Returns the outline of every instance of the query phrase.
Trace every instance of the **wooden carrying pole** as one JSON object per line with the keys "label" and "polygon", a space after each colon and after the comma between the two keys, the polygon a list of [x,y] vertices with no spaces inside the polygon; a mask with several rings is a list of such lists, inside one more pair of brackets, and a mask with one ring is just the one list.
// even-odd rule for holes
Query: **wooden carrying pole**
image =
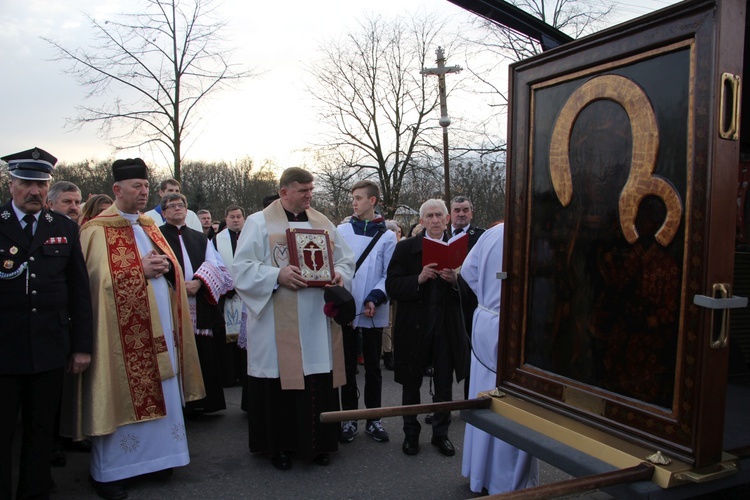
{"label": "wooden carrying pole", "polygon": [[587,476],[511,492],[483,497],[487,499],[502,499],[511,498],[518,500],[547,499],[616,485],[620,484],[651,480],[655,467],[651,464],[643,462],[635,466],[609,472]]}
{"label": "wooden carrying pole", "polygon": [[488,409],[492,401],[490,397],[480,397],[478,398],[460,401],[401,406],[329,412],[320,413],[320,419],[321,423],[332,423],[350,420],[375,420],[383,418],[409,415],[413,415],[429,413],[455,411],[467,409]]}

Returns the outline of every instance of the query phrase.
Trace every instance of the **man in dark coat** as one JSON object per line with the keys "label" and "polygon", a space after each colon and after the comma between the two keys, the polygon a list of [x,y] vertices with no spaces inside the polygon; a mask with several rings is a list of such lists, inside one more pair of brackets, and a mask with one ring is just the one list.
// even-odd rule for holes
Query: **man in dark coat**
{"label": "man in dark coat", "polygon": [[51,174],[56,158],[38,147],[30,150],[1,158],[9,164],[11,201],[0,208],[0,316],[3,324],[0,333],[0,477],[0,499],[12,499],[12,443],[19,410],[22,416],[23,436],[16,498],[46,498],[54,486],[50,469],[55,417],[61,397],[65,368],[74,373],[82,373],[89,365],[93,339],[89,281],[78,235],[78,225],[64,215],[44,210]]}
{"label": "man in dark coat", "polygon": [[470,199],[464,196],[456,196],[451,200],[450,209],[450,225],[451,235],[456,236],[463,232],[467,233],[469,238],[468,245],[470,251],[481,236],[486,230],[472,225],[473,215],[473,205]]}
{"label": "man in dark coat", "polygon": [[[453,372],[458,382],[468,374],[469,366],[468,342],[461,316],[455,271],[451,269],[437,269],[435,264],[422,265],[422,244],[424,239],[447,240],[445,231],[448,220],[448,213],[444,201],[431,198],[420,207],[420,223],[425,227],[425,231],[416,236],[397,243],[387,272],[386,287],[388,295],[399,303],[393,328],[399,333],[395,337],[395,381],[403,386],[402,405],[420,404],[420,388],[426,367],[433,366],[434,388],[433,402],[452,401]],[[432,442],[445,456],[454,456],[455,449],[448,437],[450,412],[435,413],[432,419]],[[419,435],[421,428],[416,416],[403,416],[403,427],[405,438],[402,449],[406,455],[416,455],[419,450]]]}
{"label": "man in dark coat", "polygon": [[[206,398],[185,404],[190,416],[197,413],[210,413],[226,409],[225,399],[220,370],[220,359],[214,345],[213,332],[223,328],[223,316],[218,304],[218,295],[213,297],[210,290],[204,290],[214,281],[208,280],[209,285],[204,285],[199,270],[208,272],[211,278],[218,277],[217,282],[231,280],[218,254],[204,233],[192,229],[186,225],[187,203],[185,196],[179,193],[172,193],[164,196],[159,204],[166,223],[159,228],[178,259],[180,265],[179,269],[172,269],[165,275],[168,281],[174,283],[174,272],[182,272],[188,297],[194,328],[196,344],[206,393]],[[202,269],[205,261],[212,265]],[[221,279],[220,273],[225,274],[225,280]]]}

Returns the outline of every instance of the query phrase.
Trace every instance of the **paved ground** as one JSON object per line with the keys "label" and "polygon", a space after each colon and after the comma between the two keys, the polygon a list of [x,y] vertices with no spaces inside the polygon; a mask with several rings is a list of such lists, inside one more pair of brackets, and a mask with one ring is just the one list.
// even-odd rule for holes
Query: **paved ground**
{"label": "paved ground", "polygon": [[[401,453],[402,435],[400,417],[383,420],[391,436],[391,442],[377,443],[365,434],[360,422],[360,433],[352,443],[340,444],[338,453],[334,454],[330,465],[326,467],[294,461],[291,471],[277,471],[267,458],[250,455],[247,446],[247,420],[240,408],[241,388],[225,388],[228,409],[199,421],[187,420],[186,425],[192,461],[188,466],[176,469],[172,477],[162,481],[138,478],[127,487],[131,499],[162,499],[167,498],[196,499],[256,499],[411,499],[467,499],[481,496],[470,491],[467,479],[461,476],[461,458],[465,425],[455,412],[449,435],[457,449],[456,457],[444,457],[429,442],[430,430],[423,427],[420,453],[413,457]],[[88,453],[67,452],[68,462],[66,467],[52,469],[57,486],[53,499],[79,499],[98,498],[88,481]],[[383,406],[394,406],[400,403],[401,388],[393,380],[393,372],[384,370]],[[743,500],[750,497],[747,486],[740,487],[695,498],[705,500]],[[561,481],[570,477],[545,463],[540,463],[540,482],[544,484]],[[565,497],[566,499],[611,500],[612,496],[600,491]],[[429,402],[429,379],[424,378],[422,402]],[[20,435],[20,423],[14,444],[14,458],[17,462]],[[454,385],[454,399],[462,398],[463,386]],[[364,371],[361,367],[358,382],[362,390]]]}
{"label": "paved ground", "polygon": [[[467,479],[461,476],[461,455],[465,425],[455,412],[449,435],[457,449],[456,457],[444,457],[429,443],[430,431],[424,427],[421,438],[421,452],[414,458],[401,453],[402,435],[400,417],[383,421],[391,436],[391,442],[377,443],[365,434],[361,421],[359,434],[352,443],[340,444],[338,453],[332,455],[331,464],[327,467],[295,461],[290,471],[277,471],[268,459],[251,455],[247,447],[247,419],[239,407],[242,390],[236,387],[225,389],[228,409],[199,421],[189,420],[186,424],[192,462],[188,466],[176,469],[172,478],[162,481],[136,479],[128,488],[130,498],[141,499],[186,498],[258,498],[353,499],[462,499],[480,496],[470,492]],[[88,453],[67,452],[68,466],[53,469],[53,477],[57,485],[56,499],[97,498],[88,481]],[[400,387],[393,382],[393,372],[384,371],[383,406],[400,404]],[[555,482],[569,476],[543,463],[541,482]],[[425,377],[422,402],[429,402],[428,381]],[[454,399],[462,397],[463,386],[455,385]],[[360,368],[359,383],[362,390],[364,369]],[[20,427],[14,448],[17,458]]]}

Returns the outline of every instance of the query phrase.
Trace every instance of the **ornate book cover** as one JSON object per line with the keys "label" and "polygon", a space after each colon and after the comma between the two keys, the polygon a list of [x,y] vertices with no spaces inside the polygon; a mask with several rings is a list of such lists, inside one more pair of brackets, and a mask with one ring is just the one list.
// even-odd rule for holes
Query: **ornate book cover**
{"label": "ornate book cover", "polygon": [[287,238],[290,255],[290,264],[298,267],[309,287],[321,287],[331,284],[334,275],[333,264],[333,254],[330,242],[328,231],[315,229],[309,229],[289,228],[287,232]]}

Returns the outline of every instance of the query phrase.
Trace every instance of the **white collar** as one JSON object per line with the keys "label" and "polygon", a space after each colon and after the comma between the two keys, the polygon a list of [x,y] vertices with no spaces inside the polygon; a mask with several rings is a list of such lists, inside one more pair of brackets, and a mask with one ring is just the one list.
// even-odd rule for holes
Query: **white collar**
{"label": "white collar", "polygon": [[[13,201],[12,202],[12,206],[16,215],[17,219],[22,222],[24,216],[28,214],[22,211],[17,207]],[[32,214],[35,218],[38,221],[41,211],[39,211],[38,213]]]}
{"label": "white collar", "polygon": [[442,236],[439,238],[434,238],[429,235],[427,231],[424,232],[424,237],[431,240],[435,241],[439,241],[443,242],[443,238]]}

